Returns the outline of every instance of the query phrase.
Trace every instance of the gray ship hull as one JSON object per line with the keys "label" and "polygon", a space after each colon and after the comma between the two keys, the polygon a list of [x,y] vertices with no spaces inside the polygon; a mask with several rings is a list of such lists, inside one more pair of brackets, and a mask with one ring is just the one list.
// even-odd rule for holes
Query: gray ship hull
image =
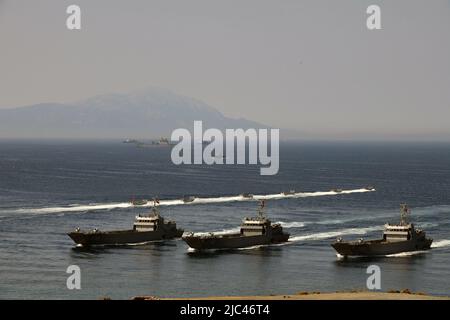
{"label": "gray ship hull", "polygon": [[69,236],[76,244],[84,246],[107,245],[113,245],[136,244],[168,239],[178,238],[182,236],[184,230],[177,229],[173,230],[140,231],[130,230],[99,232],[74,232],[68,233]]}
{"label": "gray ship hull", "polygon": [[239,234],[233,234],[221,236],[204,237],[194,236],[186,236],[182,238],[190,247],[198,250],[217,249],[233,249],[250,247],[260,245],[266,245],[270,244],[286,242],[289,238],[289,234],[285,233],[270,236],[268,235],[244,236],[238,233]]}
{"label": "gray ship hull", "polygon": [[430,249],[431,244],[433,240],[431,239],[419,239],[415,240],[409,240],[394,242],[389,242],[382,240],[377,240],[358,242],[336,242],[331,245],[340,255],[345,256],[383,256],[400,253],[424,250]]}

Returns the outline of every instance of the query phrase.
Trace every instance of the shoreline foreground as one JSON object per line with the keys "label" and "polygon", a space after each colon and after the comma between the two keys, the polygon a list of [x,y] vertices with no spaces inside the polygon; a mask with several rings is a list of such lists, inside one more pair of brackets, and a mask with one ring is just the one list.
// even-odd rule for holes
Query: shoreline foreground
{"label": "shoreline foreground", "polygon": [[405,289],[406,290],[398,291],[381,292],[371,291],[325,292],[300,292],[295,294],[281,295],[261,295],[239,296],[214,296],[200,297],[178,298],[172,298],[152,296],[139,296],[133,297],[133,300],[450,300],[450,296],[436,296],[423,293],[415,293]]}

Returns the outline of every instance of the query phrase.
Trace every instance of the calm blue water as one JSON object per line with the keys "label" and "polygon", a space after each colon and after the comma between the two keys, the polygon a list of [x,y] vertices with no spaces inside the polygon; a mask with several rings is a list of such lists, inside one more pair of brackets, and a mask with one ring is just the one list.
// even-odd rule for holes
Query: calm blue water
{"label": "calm blue water", "polygon": [[[280,173],[275,176],[259,176],[259,166],[173,166],[170,161],[170,150],[162,147],[140,149],[122,143],[49,142],[0,141],[0,298],[47,298],[68,299],[109,297],[126,299],[136,295],[187,296],[294,293],[301,291],[330,291],[365,288],[367,265],[378,264],[382,271],[382,290],[410,288],[411,290],[443,295],[450,295],[450,144],[325,144],[282,144],[280,155]],[[186,195],[218,198],[247,192],[255,194],[274,194],[291,189],[308,192],[327,191],[332,188],[359,189],[368,185],[375,185],[377,192],[314,196],[267,201],[267,214],[273,221],[282,222],[294,240],[285,245],[223,252],[190,253],[186,244],[179,240],[135,246],[86,250],[75,248],[66,233],[77,227],[108,229],[130,228],[136,214],[145,213],[147,208],[124,208],[131,197],[173,199]],[[380,237],[381,231],[376,229],[388,221],[397,222],[400,202],[407,202],[413,210],[412,219],[436,240],[432,251],[407,256],[366,259],[338,260],[330,244],[339,234],[346,239]],[[160,208],[162,215],[175,219],[184,230],[199,231],[229,230],[239,225],[241,218],[255,213],[256,202],[233,202],[165,206]],[[67,290],[66,285],[66,268],[74,264],[82,269],[82,290]]]}

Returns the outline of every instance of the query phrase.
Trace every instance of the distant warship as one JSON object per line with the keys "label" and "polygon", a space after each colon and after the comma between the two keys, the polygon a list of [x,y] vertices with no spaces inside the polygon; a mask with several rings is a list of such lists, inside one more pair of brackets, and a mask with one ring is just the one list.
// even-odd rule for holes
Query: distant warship
{"label": "distant warship", "polygon": [[406,204],[401,204],[401,218],[400,223],[395,225],[385,224],[382,239],[372,240],[362,240],[350,242],[344,241],[340,237],[331,245],[338,253],[340,255],[345,257],[350,256],[381,256],[406,252],[429,249],[433,240],[427,237],[424,231],[415,228],[414,224],[407,222],[407,215],[411,212]]}
{"label": "distant warship", "polygon": [[258,211],[259,215],[256,217],[244,219],[240,227],[240,231],[232,234],[218,234],[210,233],[205,235],[201,234],[197,235],[193,233],[186,234],[182,239],[191,247],[198,250],[209,249],[228,249],[243,248],[258,245],[264,245],[276,243],[280,243],[288,241],[290,235],[284,232],[280,224],[272,224],[271,221],[264,216],[263,209],[266,203],[262,200]]}
{"label": "distant warship", "polygon": [[123,143],[130,144],[134,144],[136,147],[141,148],[151,147],[160,146],[171,146],[175,145],[175,143],[164,137],[161,137],[160,139],[156,141],[154,140],[150,142],[145,142],[134,139],[127,139],[123,141]]}
{"label": "distant warship", "polygon": [[134,244],[145,243],[147,242],[181,237],[183,233],[183,229],[178,229],[174,221],[166,220],[162,217],[160,215],[155,204],[160,203],[156,199],[151,213],[147,215],[139,215],[135,217],[133,229],[129,230],[105,231],[100,231],[96,229],[84,232],[78,228],[73,232],[67,234],[76,244],[84,246],[103,245],[113,245]]}

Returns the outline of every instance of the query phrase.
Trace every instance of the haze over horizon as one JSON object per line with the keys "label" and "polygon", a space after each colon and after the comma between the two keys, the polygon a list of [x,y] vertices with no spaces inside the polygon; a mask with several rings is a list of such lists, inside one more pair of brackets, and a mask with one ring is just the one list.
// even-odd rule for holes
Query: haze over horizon
{"label": "haze over horizon", "polygon": [[[243,118],[274,127],[293,129],[308,134],[308,138],[442,140],[450,140],[450,2],[446,0],[418,1],[319,1],[220,1],[212,3],[206,0],[172,1],[155,0],[149,1],[86,0],[70,1],[44,0],[37,2],[21,0],[0,0],[0,91],[0,110],[49,102],[68,104],[102,94],[126,93],[149,87],[165,88],[178,94],[203,101],[230,118]],[[67,6],[75,3],[82,8],[82,31],[67,31],[65,24]],[[366,27],[366,7],[374,3],[381,7],[382,30],[369,31]]]}

